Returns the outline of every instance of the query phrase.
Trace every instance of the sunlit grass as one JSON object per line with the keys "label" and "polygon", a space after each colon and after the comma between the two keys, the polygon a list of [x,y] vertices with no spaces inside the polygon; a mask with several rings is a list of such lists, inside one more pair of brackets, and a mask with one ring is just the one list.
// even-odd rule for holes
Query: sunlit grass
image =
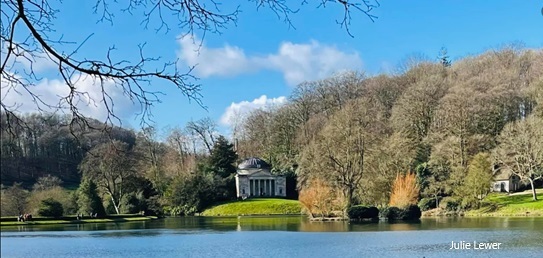
{"label": "sunlit grass", "polygon": [[537,189],[538,201],[533,201],[531,191],[527,191],[510,195],[495,193],[490,194],[485,200],[485,205],[479,209],[466,212],[466,215],[471,216],[543,216],[543,189]]}
{"label": "sunlit grass", "polygon": [[229,202],[217,205],[206,210],[201,214],[205,216],[225,216],[248,215],[261,215],[284,214],[301,214],[301,206],[299,201],[295,200],[264,198],[257,198],[253,199],[249,199],[241,201],[237,201]]}

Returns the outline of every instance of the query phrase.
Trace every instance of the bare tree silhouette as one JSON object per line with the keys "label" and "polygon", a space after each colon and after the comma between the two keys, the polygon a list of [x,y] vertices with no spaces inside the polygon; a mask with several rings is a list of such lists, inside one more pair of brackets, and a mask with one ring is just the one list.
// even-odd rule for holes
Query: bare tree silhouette
{"label": "bare tree silhouette", "polygon": [[[139,52],[131,54],[136,57],[134,61],[115,58],[115,46],[108,47],[102,59],[93,59],[89,57],[75,57],[78,51],[91,35],[81,42],[73,42],[60,38],[54,38],[57,17],[61,15],[62,2],[53,0],[0,0],[1,6],[0,36],[2,43],[2,55],[0,59],[1,89],[4,93],[10,92],[29,95],[37,112],[63,112],[71,117],[70,125],[91,127],[78,104],[84,103],[105,108],[107,114],[104,123],[111,126],[122,121],[112,108],[115,104],[110,92],[113,87],[121,90],[124,96],[140,108],[141,125],[147,125],[151,118],[151,107],[160,101],[162,93],[152,87],[151,82],[156,80],[163,81],[179,90],[181,94],[205,108],[201,100],[199,79],[192,75],[193,66],[181,71],[176,60],[167,61],[145,54],[145,43],[139,43]],[[217,0],[127,0],[122,3],[109,0],[96,0],[92,11],[99,15],[98,22],[114,24],[116,11],[131,14],[141,13],[141,23],[145,30],[152,25],[151,21],[160,21],[154,30],[168,32],[173,25],[185,31],[186,35],[192,35],[196,32],[205,33],[220,33],[230,25],[236,23],[240,10],[239,4],[233,11],[223,12],[220,8],[222,3]],[[35,87],[42,79],[36,68],[38,62],[45,61],[55,66],[67,90],[65,94],[58,96],[58,101],[46,100],[36,92]],[[373,21],[376,17],[370,12],[379,5],[378,0],[317,0],[315,6],[324,8],[335,3],[344,9],[344,15],[337,22],[352,36],[349,27],[352,19],[351,12],[356,11],[363,13]],[[289,17],[299,11],[285,0],[247,0],[258,8],[268,8],[289,25],[293,26]],[[8,128],[13,123],[21,122],[18,104],[7,103],[2,98],[1,107],[2,115],[6,117]],[[88,79],[92,80],[92,97],[89,90],[78,87],[78,83]],[[79,44],[72,53],[63,53],[62,46],[66,44]],[[164,17],[174,15],[176,23],[167,22]],[[295,3],[305,6],[310,1],[305,0]],[[27,64],[22,69],[21,63]]]}

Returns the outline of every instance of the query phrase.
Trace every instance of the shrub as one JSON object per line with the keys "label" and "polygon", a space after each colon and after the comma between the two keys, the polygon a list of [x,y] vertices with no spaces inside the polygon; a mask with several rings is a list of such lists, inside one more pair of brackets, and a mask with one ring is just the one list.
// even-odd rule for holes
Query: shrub
{"label": "shrub", "polygon": [[422,214],[420,208],[416,205],[411,205],[403,209],[396,207],[388,207],[384,209],[381,210],[380,216],[389,220],[415,220],[420,218]]}
{"label": "shrub", "polygon": [[356,205],[358,206],[353,206],[349,208],[347,212],[350,219],[367,219],[378,218],[379,214],[379,210],[375,207],[364,207],[366,206]]}
{"label": "shrub", "polygon": [[212,204],[215,200],[216,196],[216,185],[214,184],[212,175],[197,171],[195,175],[179,177],[174,179],[167,190],[165,197],[166,204],[170,207],[169,213],[174,216],[183,215],[181,216],[192,215],[201,211]]}
{"label": "shrub", "polygon": [[132,192],[124,196],[121,200],[121,206],[120,208],[121,214],[133,214],[141,212],[146,210],[146,204],[144,196],[143,198],[143,193],[141,192],[136,193]]}
{"label": "shrub", "polygon": [[146,215],[155,215],[160,216],[164,214],[164,212],[162,206],[160,202],[160,197],[155,195],[156,196],[151,196],[150,198],[146,200],[147,205],[147,209],[145,212]]}
{"label": "shrub", "polygon": [[366,216],[369,218],[378,218],[379,216],[379,209],[375,207],[369,207],[366,213]]}
{"label": "shrub", "polygon": [[460,205],[458,200],[454,198],[450,197],[446,197],[445,196],[439,205],[439,207],[447,211],[456,211],[459,209]]}
{"label": "shrub", "polygon": [[407,207],[410,205],[415,205],[417,202],[419,194],[419,188],[416,181],[416,177],[414,173],[408,173],[404,175],[398,174],[394,182],[391,195],[390,197],[390,201],[389,205],[402,208]]}
{"label": "shrub", "polygon": [[425,211],[436,208],[436,202],[434,198],[423,198],[419,201],[418,205],[422,211]]}
{"label": "shrub", "polygon": [[390,206],[392,207],[387,207],[381,210],[380,215],[380,217],[390,220],[394,220],[398,218],[401,211],[398,207]]}
{"label": "shrub", "polygon": [[407,220],[413,220],[420,219],[421,215],[422,215],[420,207],[419,207],[416,205],[410,205],[410,206],[403,210],[402,218],[400,219]]}
{"label": "shrub", "polygon": [[[37,214],[43,200],[51,198],[61,203],[64,211],[67,214],[74,214],[76,210],[76,205],[73,199],[74,196],[58,185],[50,188],[43,188],[44,190],[33,190],[30,194],[28,201],[28,205],[25,213],[29,212]],[[44,187],[42,186],[36,187],[37,188]]]}
{"label": "shrub", "polygon": [[333,210],[339,208],[340,197],[333,187],[327,184],[324,180],[320,179],[314,179],[309,182],[309,184],[300,190],[299,199],[300,203],[304,206],[310,217],[318,216],[319,217],[326,217],[333,216]]}
{"label": "shrub", "polygon": [[62,204],[60,202],[55,200],[51,198],[48,198],[42,201],[38,211],[38,215],[48,217],[53,217],[57,218],[62,216],[64,212]]}

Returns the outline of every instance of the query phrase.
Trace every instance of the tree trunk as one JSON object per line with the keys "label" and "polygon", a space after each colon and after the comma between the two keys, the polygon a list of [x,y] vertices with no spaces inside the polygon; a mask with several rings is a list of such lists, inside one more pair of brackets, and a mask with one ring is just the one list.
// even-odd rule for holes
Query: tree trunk
{"label": "tree trunk", "polygon": [[530,178],[528,178],[530,182],[531,187],[533,196],[533,200],[535,201],[539,200],[537,199],[537,195],[534,185],[534,180]]}
{"label": "tree trunk", "polygon": [[114,206],[115,210],[117,214],[121,214],[120,213],[119,207],[120,208],[118,203],[117,203],[113,197],[112,195],[111,198],[111,199]]}
{"label": "tree trunk", "polygon": [[353,193],[353,189],[349,188],[347,188],[345,192],[345,205],[343,213],[344,218],[347,218],[348,216],[348,209],[351,207],[352,203]]}

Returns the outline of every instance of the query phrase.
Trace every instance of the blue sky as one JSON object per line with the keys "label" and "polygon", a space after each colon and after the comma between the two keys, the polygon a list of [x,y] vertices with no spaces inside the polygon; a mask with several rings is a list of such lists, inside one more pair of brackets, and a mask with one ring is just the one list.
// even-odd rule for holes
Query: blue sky
{"label": "blue sky", "polygon": [[[220,133],[228,133],[228,118],[235,114],[234,110],[245,111],[271,103],[283,103],[298,82],[322,78],[343,70],[362,70],[372,75],[392,70],[409,55],[420,54],[433,58],[437,55],[441,47],[446,47],[453,60],[511,43],[521,41],[529,48],[541,48],[543,44],[543,1],[530,0],[456,1],[411,1],[389,0],[380,2],[381,6],[371,12],[379,18],[373,22],[361,13],[354,13],[350,27],[353,38],[335,22],[342,17],[342,10],[337,5],[330,5],[325,9],[317,9],[315,4],[308,4],[290,18],[296,29],[291,28],[267,9],[256,10],[253,4],[243,2],[236,26],[232,25],[220,34],[206,34],[198,56],[194,51],[195,47],[190,39],[179,37],[186,31],[172,26],[171,31],[155,33],[156,20],[152,21],[148,30],[142,28],[140,15],[130,16],[117,11],[113,27],[108,23],[96,23],[98,16],[92,12],[92,1],[65,1],[55,23],[57,36],[63,35],[66,40],[80,42],[93,34],[81,48],[77,55],[103,58],[108,47],[114,44],[117,48],[116,57],[129,59],[137,53],[137,44],[146,42],[146,54],[160,56],[166,60],[180,59],[179,67],[186,68],[191,65],[197,65],[194,74],[199,77],[202,85],[202,100],[207,110],[202,109],[195,103],[188,103],[187,99],[169,85],[159,82],[152,85],[165,93],[160,104],[153,108],[154,120],[158,128],[183,126],[189,121],[209,116],[220,124]],[[120,97],[118,111],[129,126],[138,127],[138,120],[134,120],[134,108]],[[43,72],[47,81],[42,84],[44,94],[50,94],[63,85],[55,83],[56,74],[44,67]],[[59,46],[61,51],[69,52],[78,45]],[[100,110],[88,109],[89,115],[100,117]],[[194,41],[200,41],[202,34],[196,30]],[[224,5],[224,10],[231,10],[232,6]],[[13,101],[25,101],[22,96]]]}

